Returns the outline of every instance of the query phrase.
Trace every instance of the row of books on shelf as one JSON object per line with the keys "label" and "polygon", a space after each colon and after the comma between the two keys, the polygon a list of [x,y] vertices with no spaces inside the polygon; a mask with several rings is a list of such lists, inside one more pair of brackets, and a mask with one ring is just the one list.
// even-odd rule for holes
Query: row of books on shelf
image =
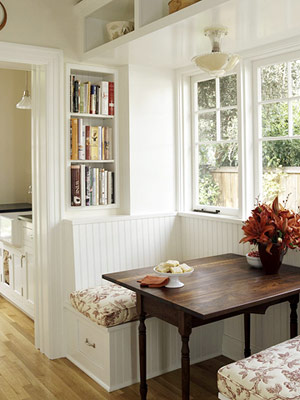
{"label": "row of books on shelf", "polygon": [[114,203],[114,172],[100,168],[82,165],[71,165],[71,206],[90,206],[109,205]]}
{"label": "row of books on shelf", "polygon": [[114,115],[114,104],[115,100],[114,91],[114,82],[102,81],[96,84],[93,84],[89,81],[85,82],[81,82],[75,75],[70,75],[70,113],[82,113],[106,115]]}
{"label": "row of books on shelf", "polygon": [[105,126],[95,126],[85,125],[82,118],[71,118],[70,121],[71,160],[113,160],[112,143],[112,128]]}

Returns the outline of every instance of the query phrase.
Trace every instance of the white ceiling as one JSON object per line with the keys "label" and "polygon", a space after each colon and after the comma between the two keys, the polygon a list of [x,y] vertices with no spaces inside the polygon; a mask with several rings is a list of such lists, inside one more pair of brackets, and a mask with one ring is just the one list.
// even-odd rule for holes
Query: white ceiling
{"label": "white ceiling", "polygon": [[[226,25],[229,29],[229,34],[224,39],[222,47],[224,51],[239,52],[285,39],[300,35],[300,0],[230,0],[216,7],[189,17],[173,24],[137,38],[116,48],[107,47],[107,51],[92,51],[87,55],[89,59],[112,64],[138,64],[177,68],[191,65],[191,60],[194,56],[211,50],[209,41],[203,34],[204,27],[214,25]],[[146,27],[141,29],[141,34],[147,31]]]}

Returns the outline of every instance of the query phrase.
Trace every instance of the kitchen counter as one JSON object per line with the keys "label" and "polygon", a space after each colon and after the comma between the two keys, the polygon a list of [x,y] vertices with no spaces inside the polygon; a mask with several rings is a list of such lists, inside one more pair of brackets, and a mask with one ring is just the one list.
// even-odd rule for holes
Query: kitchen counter
{"label": "kitchen counter", "polygon": [[32,204],[28,203],[13,203],[9,204],[0,204],[0,213],[8,213],[17,212],[32,211]]}

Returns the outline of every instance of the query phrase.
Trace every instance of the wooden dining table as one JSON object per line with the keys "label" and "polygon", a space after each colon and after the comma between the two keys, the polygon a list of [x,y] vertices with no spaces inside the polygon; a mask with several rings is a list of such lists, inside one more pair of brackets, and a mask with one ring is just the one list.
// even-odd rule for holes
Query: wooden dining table
{"label": "wooden dining table", "polygon": [[102,275],[104,279],[120,285],[137,293],[137,306],[139,318],[140,393],[140,399],[146,400],[147,396],[146,369],[146,316],[156,317],[177,327],[182,341],[181,361],[182,389],[182,400],[188,400],[190,396],[190,362],[189,339],[193,328],[238,315],[244,315],[245,349],[244,353],[246,357],[251,354],[250,345],[250,314],[264,314],[268,307],[287,301],[290,305],[290,334],[291,338],[296,336],[298,331],[297,310],[300,288],[300,268],[282,264],[278,274],[270,275],[265,275],[261,269],[256,269],[248,265],[245,257],[234,254],[227,254],[216,256],[184,261],[195,269],[191,276],[182,277],[183,287],[174,289],[141,287],[137,281],[147,275],[155,275],[153,267],[141,268]]}

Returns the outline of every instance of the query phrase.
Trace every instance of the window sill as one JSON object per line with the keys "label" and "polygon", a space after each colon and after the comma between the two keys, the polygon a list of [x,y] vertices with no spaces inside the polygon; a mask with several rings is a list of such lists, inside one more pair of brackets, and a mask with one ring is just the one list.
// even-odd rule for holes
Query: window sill
{"label": "window sill", "polygon": [[190,211],[188,212],[178,212],[178,216],[184,217],[197,218],[209,220],[212,220],[225,222],[239,224],[243,225],[243,220],[239,217],[231,216],[227,215],[213,214],[209,214],[198,212]]}

